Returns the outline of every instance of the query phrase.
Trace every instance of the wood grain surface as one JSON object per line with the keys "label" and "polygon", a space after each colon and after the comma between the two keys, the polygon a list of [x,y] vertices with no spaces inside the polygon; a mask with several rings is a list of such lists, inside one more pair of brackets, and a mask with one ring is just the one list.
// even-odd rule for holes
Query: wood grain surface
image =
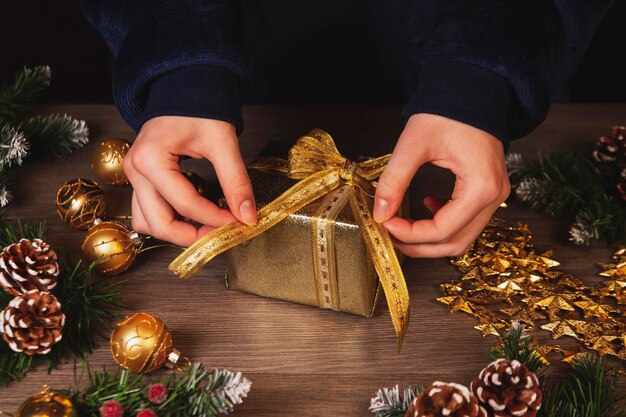
{"label": "wood grain surface", "polygon": [[[159,315],[172,330],[175,346],[195,361],[201,361],[207,366],[240,370],[253,381],[252,390],[245,403],[235,410],[233,416],[367,416],[370,398],[379,387],[410,384],[428,384],[436,379],[468,384],[488,361],[490,348],[495,341],[493,337],[484,338],[474,329],[475,319],[462,313],[450,314],[447,307],[435,300],[440,294],[438,283],[458,277],[456,270],[443,259],[408,259],[403,266],[411,295],[411,322],[402,352],[397,355],[393,328],[384,302],[370,319],[272,300],[227,290],[224,285],[225,263],[221,256],[211,262],[191,281],[183,282],[167,270],[168,263],[180,252],[172,248],[144,252],[130,270],[117,278],[123,281],[122,303],[129,309],[121,312],[145,311]],[[390,151],[401,130],[400,109],[395,107],[250,107],[245,109],[246,130],[241,139],[242,154],[250,161],[269,139],[292,142],[313,127],[323,128],[332,134],[341,151],[349,155],[375,155]],[[47,218],[51,231],[51,243],[73,257],[79,257],[84,232],[72,230],[57,217],[54,203],[56,192],[64,181],[78,177],[94,178],[90,165],[93,143],[112,136],[134,139],[134,133],[123,122],[112,105],[60,105],[41,107],[38,111],[66,113],[86,120],[90,126],[92,145],[63,159],[28,163],[12,172],[12,186],[15,198],[9,209],[10,218]],[[613,125],[626,123],[626,105],[555,105],[545,123],[526,138],[514,142],[510,149],[530,157],[555,150],[590,149],[596,137],[608,133]],[[597,281],[597,263],[608,261],[613,249],[600,242],[588,247],[577,247],[567,241],[568,219],[551,218],[511,201],[510,207],[500,211],[499,217],[529,223],[539,249],[553,249],[562,269],[588,281]],[[74,360],[68,360],[49,375],[42,364],[24,380],[0,389],[0,410],[14,412],[22,401],[46,384],[67,388],[74,380]],[[414,218],[427,215],[420,202],[427,193],[447,199],[453,182],[449,173],[426,166],[412,182],[411,197]],[[129,214],[131,187],[105,187],[108,215]],[[97,367],[117,368],[103,339],[101,348],[90,357],[91,364]],[[205,161],[184,161],[185,166],[192,167],[217,188],[213,172]],[[575,345],[574,340],[559,340],[560,345]],[[540,331],[540,339],[549,340],[547,333]]]}

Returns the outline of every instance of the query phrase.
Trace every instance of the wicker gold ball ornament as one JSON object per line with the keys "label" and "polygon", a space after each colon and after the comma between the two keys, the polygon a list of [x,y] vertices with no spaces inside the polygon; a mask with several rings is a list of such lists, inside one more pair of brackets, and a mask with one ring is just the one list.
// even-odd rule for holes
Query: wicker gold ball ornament
{"label": "wicker gold ball ornament", "polygon": [[111,335],[110,347],[114,360],[122,367],[134,373],[145,373],[153,371],[164,366],[171,367],[178,366],[181,352],[174,348],[170,331],[160,318],[143,312],[138,312],[126,317],[117,324]]}
{"label": "wicker gold ball ornament", "polygon": [[97,145],[92,157],[91,168],[100,180],[109,185],[123,185],[128,183],[128,179],[125,174],[123,168],[123,160],[130,148],[130,144],[127,140],[119,138],[110,138],[102,141]]}
{"label": "wicker gold ball ornament", "polygon": [[46,386],[41,392],[34,395],[27,399],[19,408],[14,417],[78,417],[78,413],[77,409],[69,398],[63,394],[52,391]]}
{"label": "wicker gold ball ornament", "polygon": [[84,257],[88,262],[97,262],[94,268],[100,273],[106,275],[117,275],[125,271],[131,266],[140,250],[143,243],[143,240],[137,232],[131,230],[121,223],[113,221],[102,221],[98,220],[88,231],[82,246]]}
{"label": "wicker gold ball ornament", "polygon": [[83,178],[79,178],[70,180],[64,183],[57,193],[56,200],[56,204],[57,212],[63,221],[69,225],[77,229],[87,229],[93,224],[95,220],[103,216],[105,210],[104,193],[102,189],[96,182]]}

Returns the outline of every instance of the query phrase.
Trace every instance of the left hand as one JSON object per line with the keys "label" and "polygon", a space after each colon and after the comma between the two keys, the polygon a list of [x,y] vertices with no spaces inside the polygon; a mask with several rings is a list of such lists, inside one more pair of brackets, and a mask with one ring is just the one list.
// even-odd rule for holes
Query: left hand
{"label": "left hand", "polygon": [[[373,214],[375,221],[384,223],[399,250],[408,256],[429,258],[462,255],[482,231],[499,205],[507,198],[510,192],[510,185],[506,169],[503,144],[497,138],[482,130],[448,118],[429,114],[416,114],[410,118],[396,145],[389,162],[378,183]],[[428,162],[451,171],[456,175],[456,181],[451,200],[445,204],[430,195],[423,202],[435,216],[431,219],[417,221],[400,218],[395,215],[410,183],[420,166]]]}

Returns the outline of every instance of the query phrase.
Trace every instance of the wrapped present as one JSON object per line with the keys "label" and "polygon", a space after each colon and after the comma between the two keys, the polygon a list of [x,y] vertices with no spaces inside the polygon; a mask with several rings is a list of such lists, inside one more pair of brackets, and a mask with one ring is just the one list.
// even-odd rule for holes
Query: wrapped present
{"label": "wrapped present", "polygon": [[373,315],[381,286],[385,295],[400,347],[409,321],[409,301],[408,292],[399,261],[386,229],[372,219],[372,207],[375,190],[374,182],[388,163],[390,155],[359,162],[350,161],[339,153],[330,135],[318,128],[298,140],[289,152],[288,160],[272,157],[260,157],[250,167],[260,172],[251,172],[251,178],[258,203],[258,225],[251,226],[236,222],[221,227],[205,235],[172,262],[169,268],[182,278],[189,278],[211,259],[221,253],[227,251],[228,287],[264,296],[367,316]]}

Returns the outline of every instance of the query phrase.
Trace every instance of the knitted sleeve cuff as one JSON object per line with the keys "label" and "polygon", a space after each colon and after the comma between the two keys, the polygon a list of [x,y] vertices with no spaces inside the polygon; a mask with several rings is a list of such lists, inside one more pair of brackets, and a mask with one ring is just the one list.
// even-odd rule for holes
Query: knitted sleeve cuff
{"label": "knitted sleeve cuff", "polygon": [[511,90],[506,79],[495,73],[474,65],[454,62],[441,62],[427,65],[420,69],[416,87],[403,111],[403,116],[408,119],[411,115],[419,113],[435,114],[462,122],[488,132],[502,141],[505,147],[508,148],[510,133],[507,125],[511,96]]}

